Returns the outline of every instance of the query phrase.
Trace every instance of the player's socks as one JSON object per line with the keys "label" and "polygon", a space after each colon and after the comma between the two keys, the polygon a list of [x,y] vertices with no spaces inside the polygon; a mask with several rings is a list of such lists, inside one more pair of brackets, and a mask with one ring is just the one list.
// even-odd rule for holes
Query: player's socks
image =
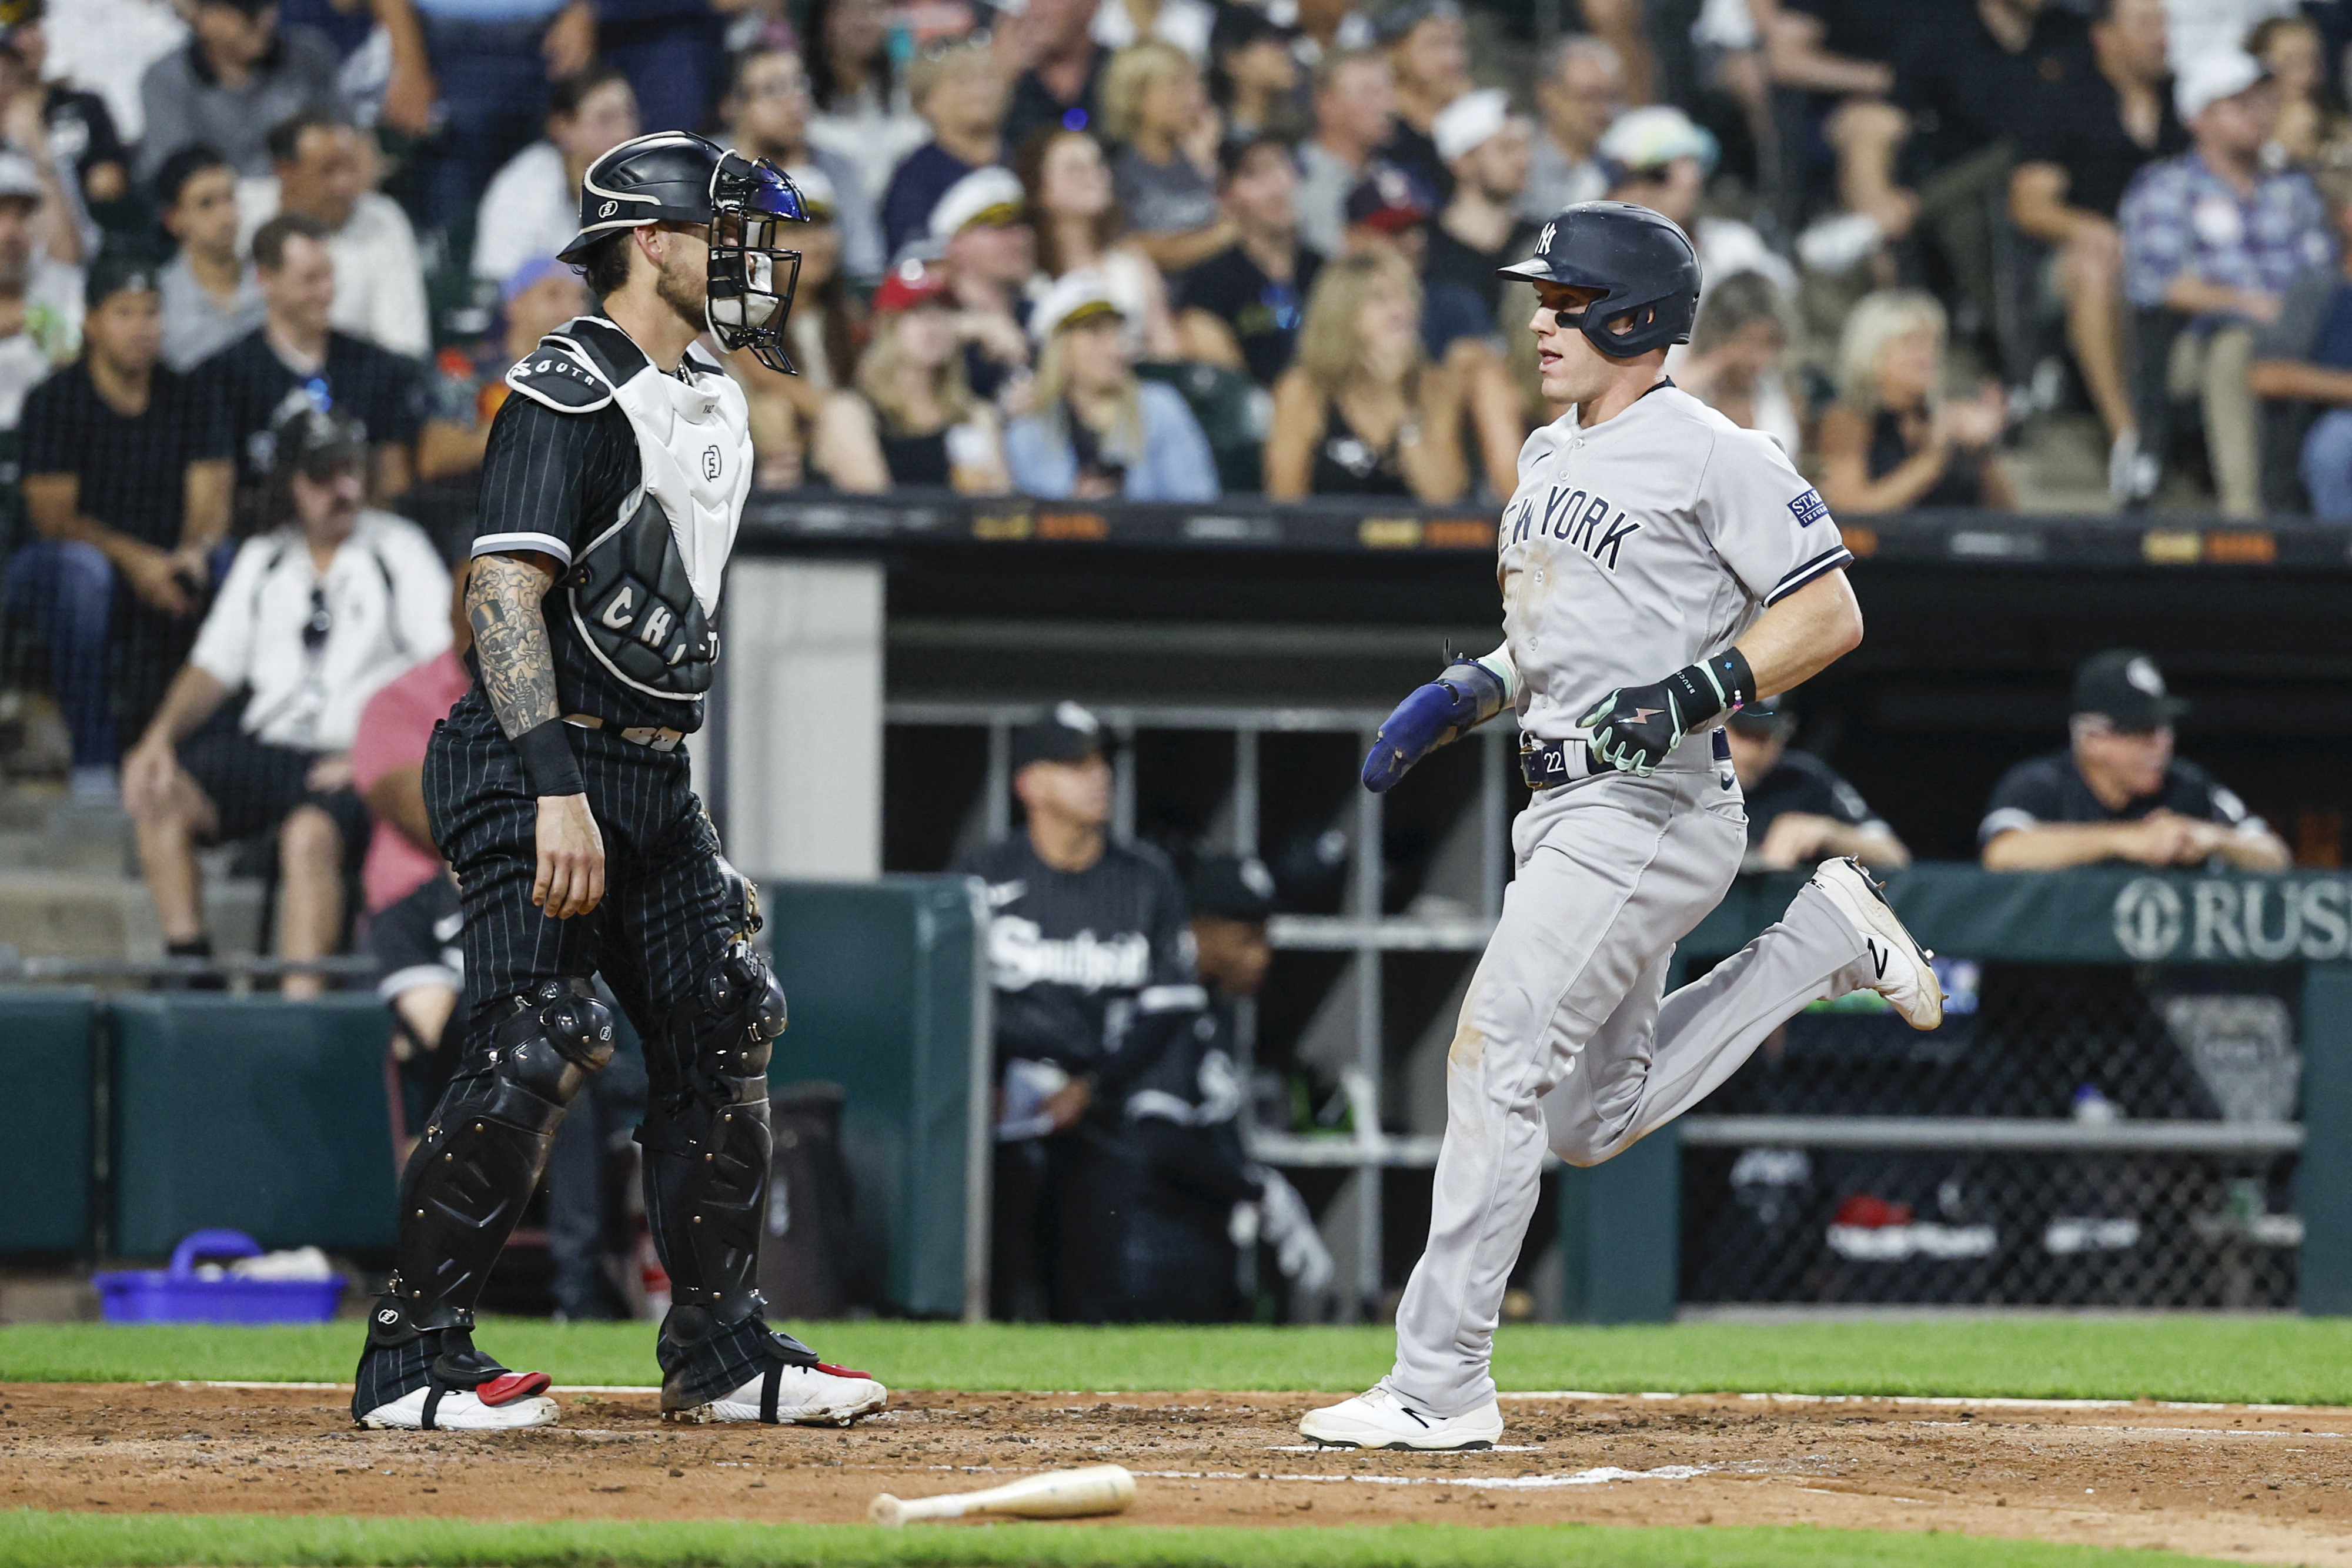
{"label": "player's socks", "polygon": [[1851,857],[1823,861],[1811,880],[1864,936],[1875,977],[1864,985],[1885,996],[1908,1025],[1922,1031],[1937,1028],[1943,1019],[1943,995],[1930,959],[1934,956],[1909,934],[1885,899],[1880,885]]}
{"label": "player's socks", "polygon": [[1335,1406],[1312,1410],[1299,1421],[1301,1434],[1312,1440],[1331,1447],[1444,1451],[1490,1448],[1502,1437],[1503,1426],[1498,1403],[1492,1398],[1459,1416],[1444,1417],[1423,1412],[1381,1385]]}

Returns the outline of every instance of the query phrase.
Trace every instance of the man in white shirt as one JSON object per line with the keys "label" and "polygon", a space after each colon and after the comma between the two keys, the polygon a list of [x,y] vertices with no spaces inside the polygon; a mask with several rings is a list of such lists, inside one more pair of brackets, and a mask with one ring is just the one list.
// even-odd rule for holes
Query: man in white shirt
{"label": "man in white shirt", "polygon": [[327,229],[337,279],[331,323],[335,329],[412,358],[422,359],[431,345],[421,256],[411,224],[397,204],[369,187],[375,162],[355,128],[319,113],[303,113],[272,129],[268,139],[275,182],[249,182],[240,193],[240,218],[246,237],[281,211],[307,215]]}
{"label": "man in white shirt", "polygon": [[[365,433],[348,416],[300,408],[278,423],[269,508],[278,526],[246,542],[222,585],[189,657],[123,769],[123,792],[170,952],[207,954],[196,844],[276,834],[281,879],[279,956],[290,962],[320,957],[333,950],[343,925],[345,882],[367,843],[369,814],[352,788],[348,754],[362,706],[382,685],[450,646],[448,573],[423,531],[404,518],[362,508]],[[282,982],[289,998],[316,997],[324,988],[320,975],[296,972]],[[236,725],[207,723],[238,690],[251,694]]]}

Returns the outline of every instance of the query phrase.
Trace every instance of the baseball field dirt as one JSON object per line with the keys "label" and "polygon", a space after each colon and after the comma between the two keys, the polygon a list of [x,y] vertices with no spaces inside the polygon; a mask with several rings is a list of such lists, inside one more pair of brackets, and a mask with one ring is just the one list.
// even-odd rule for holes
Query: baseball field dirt
{"label": "baseball field dirt", "polygon": [[1798,1524],[2148,1548],[2250,1562],[2352,1565],[2352,1409],[2134,1403],[2059,1406],[2021,1402],[1772,1396],[1507,1396],[1507,1444],[1495,1452],[1429,1456],[1307,1450],[1296,1436],[1296,1416],[1328,1395],[906,1393],[887,1414],[848,1430],[667,1427],[651,1393],[558,1390],[564,1416],[557,1428],[493,1437],[359,1432],[349,1423],[346,1389],[149,1384],[0,1384],[0,1507],[117,1515],[190,1513],[437,1517],[482,1521],[624,1520],[859,1521],[877,1491],[909,1496],[978,1487],[1044,1469],[1113,1460],[1137,1473],[1138,1501],[1121,1522],[1148,1525],[1525,1524]]}

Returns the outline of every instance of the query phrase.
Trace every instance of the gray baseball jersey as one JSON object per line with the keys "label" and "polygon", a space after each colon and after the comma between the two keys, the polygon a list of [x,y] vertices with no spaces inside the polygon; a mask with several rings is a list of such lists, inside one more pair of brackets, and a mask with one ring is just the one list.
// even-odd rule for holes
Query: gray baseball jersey
{"label": "gray baseball jersey", "polygon": [[[1434,1176],[1429,1240],[1397,1310],[1398,1359],[1385,1385],[1411,1407],[1454,1417],[1492,1399],[1491,1341],[1506,1285],[1537,1203],[1546,1147],[1576,1166],[1603,1161],[1711,1093],[1780,1022],[1815,998],[1841,995],[1874,978],[1862,934],[1818,887],[1807,886],[1770,931],[1700,980],[1665,995],[1675,946],[1725,894],[1745,853],[1745,818],[1735,776],[1709,764],[1709,736],[1680,746],[1649,779],[1604,770],[1538,793],[1513,828],[1517,872],[1464,1002],[1447,1061],[1448,1124]],[[1585,429],[1571,415],[1529,437],[1520,458],[1520,485],[1501,521],[1499,571],[1523,726],[1549,740],[1581,736],[1575,721],[1613,688],[1651,683],[1730,643],[1772,602],[1851,560],[1820,499],[1775,446],[1665,383],[1618,415]]]}
{"label": "gray baseball jersey", "polygon": [[1580,428],[1573,413],[1529,435],[1518,460],[1518,485],[1498,527],[1498,563],[1508,644],[1520,677],[1521,727],[1546,740],[1581,737],[1576,720],[1614,688],[1650,683],[1731,644],[1766,606],[1853,559],[1819,496],[1769,438],[1743,429],[1668,382],[1598,426]]}

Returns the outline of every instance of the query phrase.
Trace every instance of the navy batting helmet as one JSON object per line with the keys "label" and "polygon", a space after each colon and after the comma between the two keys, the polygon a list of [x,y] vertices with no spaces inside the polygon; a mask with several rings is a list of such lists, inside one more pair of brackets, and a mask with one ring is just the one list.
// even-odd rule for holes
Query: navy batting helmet
{"label": "navy batting helmet", "polygon": [[[1597,200],[1567,207],[1543,226],[1532,258],[1497,270],[1500,277],[1601,290],[1601,295],[1576,319],[1562,313],[1561,325],[1578,325],[1594,346],[1613,358],[1632,358],[1667,345],[1689,341],[1696,313],[1701,272],[1695,250],[1682,229],[1656,211],[1628,203]],[[1630,331],[1610,331],[1609,324],[1630,315],[1635,319]]]}

